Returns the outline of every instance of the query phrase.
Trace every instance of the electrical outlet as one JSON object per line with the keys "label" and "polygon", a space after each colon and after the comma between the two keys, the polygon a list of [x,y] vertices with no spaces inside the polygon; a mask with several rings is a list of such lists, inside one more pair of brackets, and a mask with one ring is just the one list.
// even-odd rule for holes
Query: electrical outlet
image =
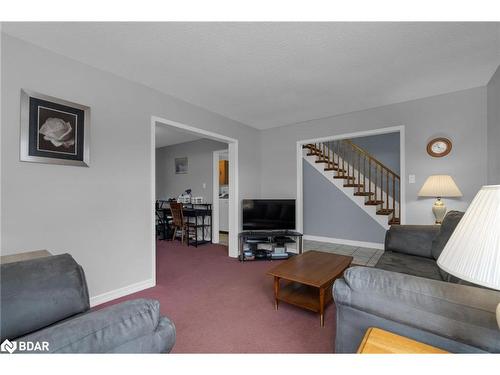
{"label": "electrical outlet", "polygon": [[416,178],[414,174],[410,174],[409,177],[409,184],[414,184],[416,182]]}

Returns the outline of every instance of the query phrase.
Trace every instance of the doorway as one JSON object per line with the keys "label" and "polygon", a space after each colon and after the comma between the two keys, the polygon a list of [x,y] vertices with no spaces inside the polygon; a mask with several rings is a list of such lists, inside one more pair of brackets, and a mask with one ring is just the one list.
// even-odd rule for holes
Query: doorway
{"label": "doorway", "polygon": [[[229,164],[228,177],[229,182],[228,187],[229,192],[228,205],[228,256],[236,258],[238,255],[239,208],[237,203],[239,194],[238,183],[238,140],[219,134],[185,124],[162,118],[152,115],[151,120],[151,193],[150,197],[152,210],[151,221],[153,241],[152,252],[152,270],[156,279],[156,217],[155,208],[157,196],[156,189],[157,185],[156,176],[156,141],[155,130],[157,126],[170,128],[191,136],[215,141],[227,144],[227,151]],[[214,228],[213,232],[218,231],[218,228]],[[217,212],[212,212],[213,215],[219,213]],[[214,210],[218,210],[218,204]],[[215,235],[211,238],[215,241]],[[212,216],[212,224],[213,226],[213,216]],[[189,169],[189,161],[187,163]]]}

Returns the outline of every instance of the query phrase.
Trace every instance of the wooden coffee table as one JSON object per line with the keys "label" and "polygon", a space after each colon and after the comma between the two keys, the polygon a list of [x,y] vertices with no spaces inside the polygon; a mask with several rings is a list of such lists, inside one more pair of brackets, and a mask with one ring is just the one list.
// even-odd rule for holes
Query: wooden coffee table
{"label": "wooden coffee table", "polygon": [[[324,327],[324,309],[326,304],[332,301],[332,285],[335,280],[343,275],[344,271],[349,267],[353,259],[352,257],[317,251],[309,251],[302,254],[294,256],[271,270],[266,274],[274,276],[275,309],[278,309],[279,300],[281,301],[316,312],[320,313],[320,325]],[[280,279],[289,281],[280,289]]]}

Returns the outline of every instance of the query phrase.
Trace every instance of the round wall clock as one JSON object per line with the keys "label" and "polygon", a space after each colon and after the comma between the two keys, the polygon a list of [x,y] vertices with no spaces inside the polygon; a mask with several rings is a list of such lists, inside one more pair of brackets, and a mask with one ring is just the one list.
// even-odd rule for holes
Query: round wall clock
{"label": "round wall clock", "polygon": [[452,148],[452,143],[449,139],[445,138],[436,138],[432,140],[427,144],[427,152],[430,156],[435,157],[441,157],[445,156],[449,154]]}

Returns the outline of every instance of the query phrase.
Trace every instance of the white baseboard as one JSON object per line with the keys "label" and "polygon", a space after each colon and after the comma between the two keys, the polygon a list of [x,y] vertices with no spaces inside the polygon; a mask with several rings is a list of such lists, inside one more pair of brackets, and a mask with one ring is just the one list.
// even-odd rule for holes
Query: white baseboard
{"label": "white baseboard", "polygon": [[306,240],[331,243],[346,245],[353,246],[364,247],[378,249],[384,249],[384,243],[379,243],[359,241],[355,241],[351,240],[334,238],[318,236],[304,234],[303,238]]}
{"label": "white baseboard", "polygon": [[134,293],[145,289],[153,287],[156,285],[155,280],[151,279],[143,281],[120,288],[107,292],[101,294],[96,296],[90,297],[90,306],[93,307],[112,300]]}

